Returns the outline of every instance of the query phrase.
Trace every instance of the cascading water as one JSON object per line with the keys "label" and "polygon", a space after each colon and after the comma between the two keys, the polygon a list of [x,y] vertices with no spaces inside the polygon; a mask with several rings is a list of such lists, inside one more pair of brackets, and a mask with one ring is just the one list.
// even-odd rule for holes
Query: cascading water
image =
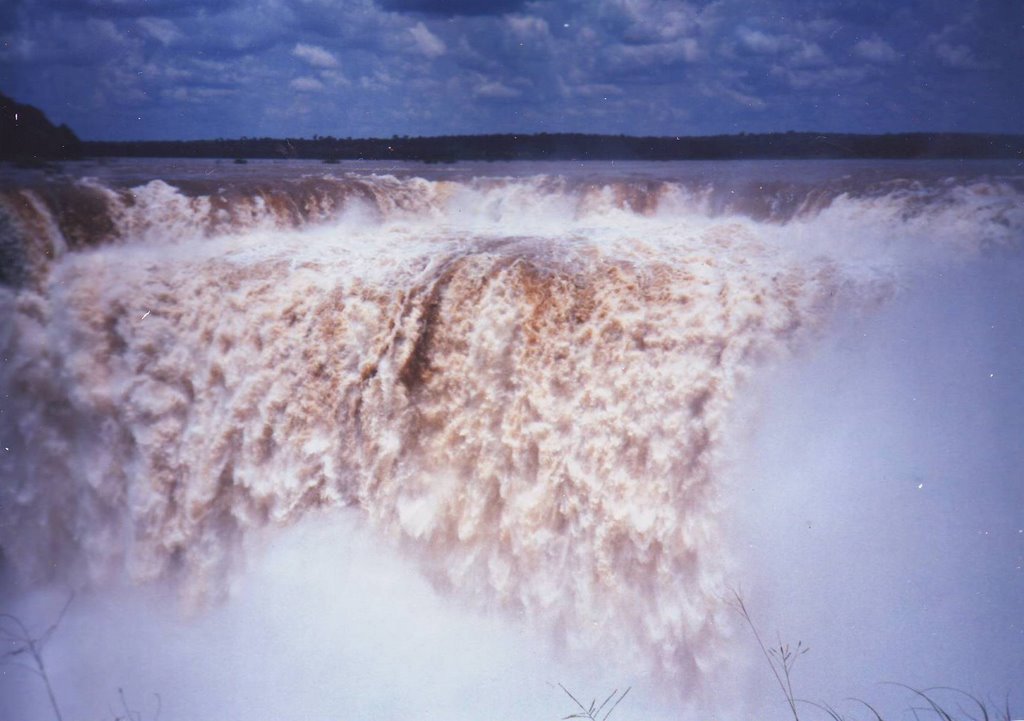
{"label": "cascading water", "polygon": [[232,584],[273,532],[344,507],[413,564],[443,599],[554,639],[571,658],[608,654],[675,698],[705,697],[749,650],[738,640],[729,591],[758,573],[739,561],[729,523],[739,400],[752,380],[822,342],[844,318],[869,316],[897,300],[923,268],[948,268],[1000,253],[1016,262],[1024,225],[1021,176],[1007,166],[983,166],[954,175],[937,164],[876,169],[838,164],[762,166],[745,178],[722,165],[520,169],[508,176],[461,165],[424,178],[406,169],[326,175],[309,165],[254,164],[243,170],[194,162],[164,176],[143,163],[127,163],[77,178],[7,180],[0,203],[2,454],[0,461],[0,547],[11,600],[44,586],[76,588],[87,594],[119,584],[169,587],[199,619],[230,599]]}

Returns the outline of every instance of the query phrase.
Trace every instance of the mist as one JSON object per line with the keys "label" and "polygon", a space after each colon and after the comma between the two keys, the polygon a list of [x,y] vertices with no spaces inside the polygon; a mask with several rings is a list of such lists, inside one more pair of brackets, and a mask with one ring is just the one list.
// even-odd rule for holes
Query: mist
{"label": "mist", "polygon": [[[763,635],[812,647],[793,671],[797,696],[835,704],[855,696],[893,713],[908,712],[913,698],[883,681],[920,687],[951,686],[991,700],[1001,709],[1008,694],[1018,709],[1024,668],[1024,443],[1024,333],[1018,315],[1024,304],[1024,263],[1005,256],[925,267],[909,274],[899,295],[877,313],[846,315],[822,342],[795,361],[760,377],[746,407],[748,433],[736,447],[732,470],[733,532],[745,559],[747,596]],[[782,700],[764,665],[759,677],[764,698]]]}
{"label": "mist", "polygon": [[[490,714],[519,719],[562,717],[578,710],[557,684],[588,700],[633,686],[623,706],[634,717],[674,719],[676,708],[651,679],[609,657],[574,657],[516,618],[481,612],[437,592],[410,561],[377,534],[370,532],[356,512],[341,510],[306,519],[294,528],[265,535],[249,549],[252,562],[231,582],[229,596],[215,607],[189,611],[175,588],[118,584],[77,595],[43,655],[65,719],[103,719],[126,715],[119,691],[123,690],[129,709],[148,719],[253,719],[423,718],[475,720]],[[0,667],[0,718],[51,719],[52,715],[42,683],[24,668]],[[49,588],[2,601],[38,632],[53,622],[68,597],[65,588]]]}
{"label": "mist", "polygon": [[[728,602],[738,590],[764,638],[811,646],[793,670],[798,698],[837,704],[862,697],[896,718],[914,703],[912,694],[881,682],[953,686],[997,702],[1019,691],[1024,530],[1022,486],[1024,264],[1015,250],[1023,220],[1015,181],[977,167],[958,181],[933,165],[881,182],[837,166],[752,166],[778,183],[642,175],[573,183],[560,176],[435,179],[372,174],[292,180],[298,166],[254,168],[269,190],[151,181],[101,179],[66,180],[65,195],[14,191],[5,208],[25,267],[20,286],[0,287],[3,405],[1,471],[13,481],[0,487],[1,606],[41,634],[74,590],[72,605],[45,649],[47,669],[67,719],[114,718],[135,710],[145,718],[561,718],[576,710],[560,682],[586,701],[631,687],[616,719],[787,718],[788,710],[750,630]],[[0,718],[50,719],[43,683],[23,667],[0,666]],[[66,212],[96,204],[106,221]],[[828,190],[804,182],[813,170]]]}

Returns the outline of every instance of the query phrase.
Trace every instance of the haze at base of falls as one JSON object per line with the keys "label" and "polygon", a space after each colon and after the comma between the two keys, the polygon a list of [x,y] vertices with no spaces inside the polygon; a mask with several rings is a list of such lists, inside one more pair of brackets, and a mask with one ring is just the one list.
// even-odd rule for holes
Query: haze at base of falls
{"label": "haze at base of falls", "polygon": [[[632,688],[618,713],[660,721],[679,718],[685,708],[689,718],[707,717],[694,703],[667,702],[658,681],[607,652],[588,657],[566,656],[546,637],[515,619],[478,613],[468,604],[436,592],[408,559],[384,542],[351,509],[310,515],[291,528],[269,531],[254,541],[251,564],[233,578],[231,598],[196,615],[182,615],[173,587],[118,584],[75,595],[67,615],[45,650],[48,670],[65,718],[100,718],[122,712],[119,690],[123,690],[130,710],[172,721],[202,718],[342,718],[431,717],[472,721],[487,712],[518,719],[561,717],[578,710],[557,684],[586,699]],[[0,715],[28,720],[48,718],[44,687],[27,671],[12,668],[0,676]],[[63,588],[50,588],[24,595],[11,607],[6,597],[0,600],[33,626],[46,625],[67,598]]]}
{"label": "haze at base of falls", "polygon": [[[918,275],[896,301],[870,316],[839,319],[832,333],[803,357],[759,377],[744,400],[731,444],[727,486],[735,507],[726,534],[737,542],[747,595],[765,635],[811,646],[793,676],[798,696],[837,704],[842,712],[861,713],[856,704],[840,700],[857,697],[897,713],[912,705],[904,690],[884,682],[904,683],[919,689],[946,686],[973,693],[1002,709],[1006,696],[1014,710],[1024,703],[1019,682],[1024,673],[1024,483],[1020,474],[1024,464],[1024,329],[1018,314],[1024,303],[1024,265],[1019,257],[983,258],[958,267],[934,268]],[[777,692],[766,673],[759,680],[765,698]]]}

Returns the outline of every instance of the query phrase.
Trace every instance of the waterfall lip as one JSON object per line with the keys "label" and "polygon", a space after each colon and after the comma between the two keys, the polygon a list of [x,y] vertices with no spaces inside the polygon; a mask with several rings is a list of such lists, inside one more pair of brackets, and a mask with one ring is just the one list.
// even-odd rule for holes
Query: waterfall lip
{"label": "waterfall lip", "polygon": [[[266,162],[240,173],[207,160],[168,167],[147,161],[75,166],[76,175],[44,176],[23,171],[7,175],[0,191],[0,282],[15,285],[39,283],[54,259],[67,252],[85,252],[107,245],[175,245],[324,230],[339,239],[386,235],[408,242],[414,236],[447,242],[460,237],[473,248],[525,236],[564,247],[567,239],[627,241],[638,251],[651,242],[664,246],[686,235],[704,236],[711,226],[731,223],[752,228],[782,248],[816,242],[826,256],[842,250],[863,262],[922,252],[910,244],[932,247],[959,246],[962,252],[990,252],[1014,246],[1024,224],[1019,198],[1024,192],[1024,177],[1013,163],[855,163],[634,164],[586,166],[585,170],[540,164],[480,166],[471,164],[446,173],[409,164],[401,169],[377,166],[327,173],[308,164]],[[829,238],[835,235],[852,239],[841,250]]]}

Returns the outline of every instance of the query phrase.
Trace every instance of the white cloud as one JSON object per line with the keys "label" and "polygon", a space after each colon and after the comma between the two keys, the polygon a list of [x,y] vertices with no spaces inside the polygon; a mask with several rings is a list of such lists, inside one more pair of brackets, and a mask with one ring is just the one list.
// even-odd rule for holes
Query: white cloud
{"label": "white cloud", "polygon": [[796,70],[776,65],[768,72],[772,77],[785,82],[793,88],[801,90],[808,89],[827,89],[841,87],[848,87],[862,82],[868,74],[866,67],[831,67],[809,70]]}
{"label": "white cloud", "polygon": [[620,97],[624,95],[624,91],[619,86],[605,83],[594,83],[574,86],[568,86],[563,84],[563,92],[581,97],[592,98],[597,98]]}
{"label": "white cloud", "polygon": [[376,69],[372,75],[366,75],[359,78],[359,86],[368,90],[383,91],[398,83],[398,80],[390,75],[386,70],[380,69]]}
{"label": "white cloud", "polygon": [[109,44],[119,47],[133,45],[129,36],[131,31],[129,27],[126,34],[120,31],[114,21],[94,18],[89,18],[86,22],[85,31],[88,35],[82,40],[92,44],[98,43]]}
{"label": "white cloud", "polygon": [[326,70],[321,73],[322,79],[336,86],[347,86],[352,84],[344,74],[336,70]]}
{"label": "white cloud", "polygon": [[325,89],[325,87],[321,81],[316,78],[307,76],[303,76],[293,79],[290,83],[290,87],[297,91],[308,92],[317,92]]}
{"label": "white cloud", "polygon": [[828,58],[822,49],[817,43],[811,42],[810,43],[801,41],[795,51],[789,56],[788,61],[790,65],[797,66],[818,66],[828,64]]}
{"label": "white cloud", "polygon": [[698,41],[694,38],[685,38],[669,43],[661,43],[645,45],[620,45],[608,51],[609,58],[612,63],[624,67],[636,68],[654,65],[666,65],[682,61],[687,62],[694,62],[701,57],[701,50]]}
{"label": "white cloud", "polygon": [[137,24],[148,34],[166,46],[184,37],[182,33],[174,23],[168,19],[147,17],[137,20]]}
{"label": "white cloud", "polygon": [[521,40],[523,40],[533,37],[547,37],[550,33],[550,29],[547,21],[539,17],[524,15],[509,15],[504,19],[507,25],[514,36]]}
{"label": "white cloud", "polygon": [[747,29],[741,27],[737,32],[738,37],[744,46],[753,52],[766,54],[778,52],[782,48],[785,43],[785,39],[781,37],[769,35],[760,31]]}
{"label": "white cloud", "polygon": [[888,63],[897,61],[899,57],[898,53],[887,43],[878,36],[875,35],[870,38],[866,38],[862,39],[854,45],[853,50],[854,54],[865,60],[878,63]]}
{"label": "white cloud", "polygon": [[516,98],[521,96],[521,92],[502,83],[497,81],[492,81],[480,84],[474,90],[474,94],[479,97],[499,99],[504,98]]}
{"label": "white cloud", "polygon": [[962,41],[978,37],[971,30],[971,24],[969,16],[965,16],[958,24],[945,26],[941,31],[929,35],[927,39],[932,50],[941,63],[948,68],[973,70],[988,69],[995,67],[992,63],[985,62],[978,58],[971,46]]}
{"label": "white cloud", "polygon": [[0,60],[9,61],[20,61],[22,62],[32,60],[37,44],[33,39],[26,37],[9,34],[0,36]]}
{"label": "white cloud", "polygon": [[627,43],[667,43],[686,37],[695,35],[709,20],[703,16],[704,11],[699,11],[687,3],[682,3],[677,0],[608,0],[599,7],[598,15],[622,22],[625,26],[621,36]]}
{"label": "white cloud", "polygon": [[677,49],[680,57],[688,62],[693,62],[700,58],[700,47],[696,38],[684,38],[670,45]]}
{"label": "white cloud", "polygon": [[145,104],[149,100],[149,96],[137,71],[128,67],[134,67],[134,63],[124,66],[113,64],[105,64],[98,85],[106,94],[108,99],[123,104],[136,106]]}
{"label": "white cloud", "polygon": [[934,48],[936,54],[946,67],[961,69],[979,69],[984,67],[984,64],[979,61],[969,47],[963,44],[958,44],[954,45],[950,43],[940,42]]}
{"label": "white cloud", "polygon": [[302,43],[298,43],[292,50],[293,55],[305,61],[314,67],[325,68],[335,68],[339,66],[337,58],[329,51],[321,47]]}
{"label": "white cloud", "polygon": [[729,87],[721,83],[719,83],[712,87],[703,89],[705,93],[714,96],[724,97],[738,104],[746,107],[752,110],[762,110],[767,107],[767,103],[762,99],[753,95],[753,94]]}
{"label": "white cloud", "polygon": [[423,22],[418,22],[414,27],[410,28],[409,32],[412,37],[416,49],[422,54],[429,58],[436,58],[446,53],[447,47],[443,41],[435,35],[425,26]]}
{"label": "white cloud", "polygon": [[[799,35],[785,34],[771,34],[741,26],[736,32],[740,45],[748,51],[760,55],[774,55],[783,58],[778,61],[788,67],[818,67],[830,64],[830,59],[819,43],[804,38]],[[797,31],[809,32],[812,28],[798,27]],[[735,54],[727,51],[726,56],[735,58]]]}
{"label": "white cloud", "polygon": [[164,89],[161,93],[162,97],[182,102],[197,103],[201,104],[227,97],[233,95],[236,91],[232,89],[223,88],[201,87],[188,87],[181,86],[177,87]]}
{"label": "white cloud", "polygon": [[139,70],[147,80],[157,80],[175,83],[192,80],[195,77],[193,72],[184,68],[175,66],[168,63],[148,62],[142,66]]}

